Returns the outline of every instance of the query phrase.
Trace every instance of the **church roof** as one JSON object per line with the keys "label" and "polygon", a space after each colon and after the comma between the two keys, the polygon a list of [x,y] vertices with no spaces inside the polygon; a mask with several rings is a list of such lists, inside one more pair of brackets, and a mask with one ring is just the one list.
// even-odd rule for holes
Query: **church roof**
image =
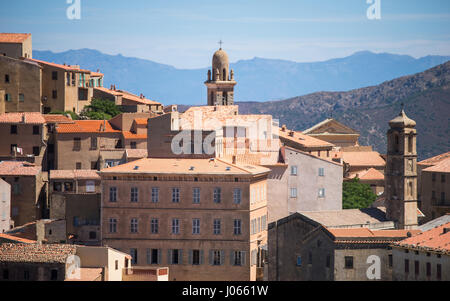
{"label": "church roof", "polygon": [[402,110],[398,116],[390,121],[389,123],[390,127],[394,128],[397,127],[403,128],[404,127],[408,128],[417,126],[416,125],[416,122],[413,120],[407,117],[406,114],[402,108]]}
{"label": "church roof", "polygon": [[[303,131],[304,134],[320,134],[324,131],[319,130],[323,127],[326,131],[330,131],[326,133],[329,134],[348,134],[359,135],[359,133],[355,130],[341,123],[334,119],[330,118],[329,118],[315,125],[308,129]],[[324,127],[328,125],[330,126],[335,125],[335,128],[326,128]]]}
{"label": "church roof", "polygon": [[213,68],[218,63],[223,66],[224,65],[228,65],[229,61],[228,54],[221,48],[215,52],[213,56]]}

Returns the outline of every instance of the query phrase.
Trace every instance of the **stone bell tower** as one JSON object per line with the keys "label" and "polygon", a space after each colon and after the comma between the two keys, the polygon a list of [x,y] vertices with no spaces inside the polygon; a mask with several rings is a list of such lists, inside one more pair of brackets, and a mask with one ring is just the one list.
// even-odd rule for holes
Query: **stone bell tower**
{"label": "stone bell tower", "polygon": [[407,117],[402,108],[401,114],[389,122],[390,129],[387,134],[388,141],[387,152],[387,158],[385,174],[385,186],[387,218],[390,220],[395,221],[398,229],[412,229],[416,228],[418,224],[417,201],[417,155],[416,142],[417,132],[415,128],[417,122]]}
{"label": "stone bell tower", "polygon": [[236,81],[234,81],[234,73],[232,69],[230,72],[229,65],[229,61],[228,56],[226,52],[221,48],[214,53],[212,61],[212,69],[208,70],[207,81],[204,82],[207,87],[207,92],[208,106],[227,105],[234,105],[234,86],[236,85]]}

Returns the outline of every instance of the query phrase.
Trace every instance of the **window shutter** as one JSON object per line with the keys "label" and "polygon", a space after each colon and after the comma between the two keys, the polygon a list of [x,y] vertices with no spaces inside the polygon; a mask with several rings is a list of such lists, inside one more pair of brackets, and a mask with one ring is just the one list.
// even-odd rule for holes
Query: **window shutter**
{"label": "window shutter", "polygon": [[147,257],[147,264],[151,264],[152,260],[151,262],[151,249],[146,249],[147,255],[146,253]]}
{"label": "window shutter", "polygon": [[246,265],[246,251],[241,251],[241,265],[244,266]]}
{"label": "window shutter", "polygon": [[225,256],[224,254],[226,253],[222,250],[220,252],[220,265],[223,265],[224,264]]}
{"label": "window shutter", "polygon": [[167,263],[170,265],[172,264],[172,250],[170,249],[169,248],[168,253]]}
{"label": "window shutter", "polygon": [[204,251],[202,250],[200,250],[200,263],[201,265],[204,264]]}
{"label": "window shutter", "polygon": [[230,265],[233,266],[234,264],[235,257],[235,253],[232,249],[232,251],[230,251]]}
{"label": "window shutter", "polygon": [[179,256],[179,261],[178,259],[179,264],[183,264],[183,250],[181,249],[178,250]]}
{"label": "window shutter", "polygon": [[157,253],[158,258],[157,261],[159,265],[161,264],[161,260],[162,250],[160,249],[158,249],[158,255]]}
{"label": "window shutter", "polygon": [[192,261],[193,254],[193,250],[189,250],[188,259],[188,264],[191,265],[193,264],[193,259]]}
{"label": "window shutter", "polygon": [[213,250],[209,250],[209,264],[212,265],[213,265],[214,261],[213,255],[214,256]]}

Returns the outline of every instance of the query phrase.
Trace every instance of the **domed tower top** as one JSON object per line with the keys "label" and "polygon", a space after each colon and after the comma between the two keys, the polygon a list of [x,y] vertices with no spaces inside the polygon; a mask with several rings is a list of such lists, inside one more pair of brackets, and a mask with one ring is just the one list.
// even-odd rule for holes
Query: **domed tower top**
{"label": "domed tower top", "polygon": [[402,110],[398,116],[390,121],[388,125],[392,128],[413,128],[416,126],[416,122],[413,120],[407,117],[407,116],[403,109]]}
{"label": "domed tower top", "polygon": [[229,80],[229,60],[228,56],[226,52],[221,48],[215,52],[213,56],[212,63],[213,80],[216,81],[225,81]]}

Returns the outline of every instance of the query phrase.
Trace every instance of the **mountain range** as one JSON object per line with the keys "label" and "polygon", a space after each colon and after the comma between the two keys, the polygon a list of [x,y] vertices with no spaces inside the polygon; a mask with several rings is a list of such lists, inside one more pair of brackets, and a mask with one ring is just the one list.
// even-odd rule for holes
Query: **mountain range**
{"label": "mountain range", "polygon": [[[241,60],[231,64],[231,68],[235,70],[235,78],[238,83],[235,90],[235,101],[266,101],[283,99],[320,91],[344,91],[378,84],[402,76],[420,72],[450,60],[450,56],[428,56],[416,59],[410,56],[384,53],[379,54],[363,51],[344,58],[333,59],[321,62],[301,63],[283,60],[256,58],[249,60]],[[119,88],[138,94],[142,93],[148,98],[159,101],[166,105],[173,104],[202,105],[206,103],[206,89],[203,84],[207,76],[207,67],[198,69],[180,69],[148,60],[127,57],[120,55],[108,55],[95,50],[87,49],[80,49],[58,53],[34,50],[32,54],[34,58],[61,64],[79,65],[83,68],[94,71],[98,69],[105,74],[104,84],[107,88],[113,83]],[[210,58],[205,58],[205,65],[210,65]]]}
{"label": "mountain range", "polygon": [[391,80],[376,86],[371,86],[344,92],[319,92],[280,101],[262,102],[239,102],[239,110],[241,114],[270,114],[291,129],[298,130],[304,130],[327,118],[332,118],[360,132],[360,145],[371,145],[381,153],[386,153],[386,136],[389,121],[399,114],[403,106],[408,117],[414,119],[417,124],[416,128],[418,132],[417,145],[419,159],[425,159],[449,151],[450,145],[450,61],[420,73]]}

